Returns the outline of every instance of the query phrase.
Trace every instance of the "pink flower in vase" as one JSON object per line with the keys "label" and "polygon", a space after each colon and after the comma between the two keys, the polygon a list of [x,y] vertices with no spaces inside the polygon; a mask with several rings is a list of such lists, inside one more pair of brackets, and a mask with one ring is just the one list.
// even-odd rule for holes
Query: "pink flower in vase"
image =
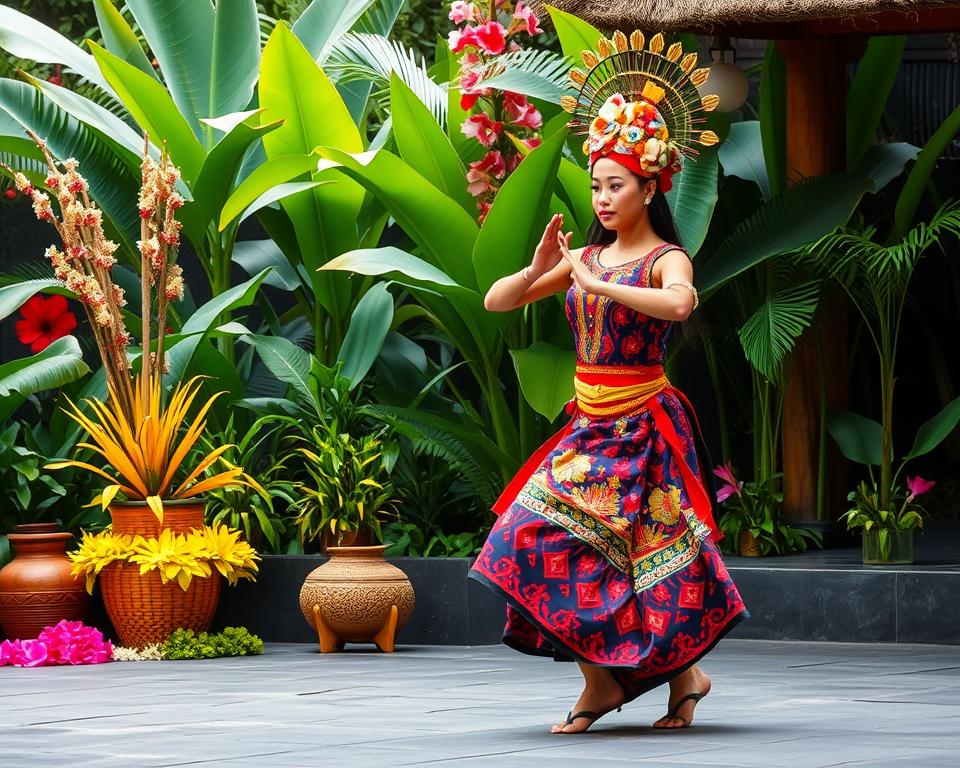
{"label": "pink flower in vase", "polygon": [[506,46],[506,31],[502,25],[495,21],[491,21],[475,29],[475,34],[478,46],[482,51],[490,55],[498,55],[504,51]]}
{"label": "pink flower in vase", "polygon": [[721,503],[733,495],[740,495],[743,485],[742,481],[737,481],[733,472],[731,461],[713,470],[714,475],[721,479],[723,483],[717,490],[717,502]]}
{"label": "pink flower in vase", "polygon": [[542,31],[538,26],[538,20],[531,8],[522,0],[517,5],[514,12],[514,23],[518,32],[526,32],[532,36],[539,35]]}
{"label": "pink flower in vase", "polygon": [[465,2],[462,0],[457,0],[451,4],[451,9],[447,17],[454,23],[460,24],[466,21],[473,21],[477,20],[477,8],[473,3]]}
{"label": "pink flower in vase", "polygon": [[935,481],[926,480],[919,476],[912,477],[908,476],[906,482],[909,493],[907,498],[907,502],[911,502],[918,496],[927,493],[936,485]]}
{"label": "pink flower in vase", "polygon": [[483,145],[487,147],[491,146],[497,139],[503,127],[503,123],[499,121],[493,121],[484,112],[476,115],[471,116],[462,124],[461,129],[464,135],[477,140]]}

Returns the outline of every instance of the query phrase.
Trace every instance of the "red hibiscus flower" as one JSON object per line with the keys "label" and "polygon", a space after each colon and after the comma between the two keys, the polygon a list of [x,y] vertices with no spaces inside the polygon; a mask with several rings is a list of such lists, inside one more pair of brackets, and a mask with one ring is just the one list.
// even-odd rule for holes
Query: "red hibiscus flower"
{"label": "red hibiscus flower", "polygon": [[506,31],[502,25],[494,20],[476,28],[476,38],[478,47],[487,54],[492,55],[498,55],[504,51],[506,46]]}
{"label": "red hibiscus flower", "polygon": [[15,329],[20,342],[30,346],[32,353],[41,352],[54,341],[71,333],[77,326],[77,319],[68,308],[67,301],[62,295],[53,295],[48,298],[38,294],[28,300],[20,309],[21,319],[16,322]]}

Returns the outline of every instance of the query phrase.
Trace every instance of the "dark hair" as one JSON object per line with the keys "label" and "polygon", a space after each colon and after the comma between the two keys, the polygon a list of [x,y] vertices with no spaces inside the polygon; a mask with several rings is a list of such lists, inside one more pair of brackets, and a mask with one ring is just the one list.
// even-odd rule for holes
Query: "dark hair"
{"label": "dark hair", "polygon": [[[680,236],[674,222],[671,210],[664,194],[658,186],[650,202],[648,213],[651,225],[656,235],[667,243],[682,247]],[[587,245],[608,245],[614,242],[616,238],[616,232],[605,228],[596,215],[587,235]],[[641,188],[650,180],[630,172]]]}

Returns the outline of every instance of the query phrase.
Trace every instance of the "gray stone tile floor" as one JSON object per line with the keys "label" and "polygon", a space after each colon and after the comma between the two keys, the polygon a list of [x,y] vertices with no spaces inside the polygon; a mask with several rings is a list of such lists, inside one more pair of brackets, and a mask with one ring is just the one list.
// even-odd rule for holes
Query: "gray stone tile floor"
{"label": "gray stone tile floor", "polygon": [[82,768],[239,767],[469,766],[549,768],[618,766],[784,768],[960,768],[960,646],[768,642],[727,638],[702,662],[713,681],[713,692],[698,706],[695,727],[680,731],[654,731],[649,725],[665,712],[666,686],[601,719],[586,736],[560,736],[547,733],[550,724],[562,718],[579,693],[579,674],[574,666],[522,655],[501,646],[472,647],[404,646],[389,656],[355,645],[342,654],[321,656],[311,645],[271,644],[262,657],[189,662],[118,663],[77,668],[0,669],[0,768]]}

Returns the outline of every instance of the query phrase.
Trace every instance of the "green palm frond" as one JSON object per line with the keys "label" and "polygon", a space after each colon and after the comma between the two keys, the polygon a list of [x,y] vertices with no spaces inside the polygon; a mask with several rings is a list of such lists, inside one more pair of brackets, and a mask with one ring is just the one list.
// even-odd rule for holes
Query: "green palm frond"
{"label": "green palm frond", "polygon": [[573,64],[572,60],[549,50],[522,50],[505,54],[483,66],[476,69],[482,77],[475,87],[488,87],[513,92],[559,104],[561,96],[569,92],[568,81],[569,72]]}
{"label": "green palm frond", "polygon": [[960,204],[951,201],[942,206],[928,222],[922,222],[909,231],[901,241],[888,246],[876,242],[877,229],[871,226],[862,230],[839,229],[805,248],[802,253],[822,272],[837,280],[853,293],[869,292],[881,295],[888,291],[904,291],[920,258],[946,234],[960,237]]}
{"label": "green palm frond", "polygon": [[814,280],[796,284],[789,280],[790,271],[778,265],[774,271],[772,290],[757,310],[740,329],[739,336],[744,352],[750,364],[770,382],[775,383],[780,381],[784,357],[791,351],[804,330],[811,325],[820,295],[820,280]]}
{"label": "green palm frond", "polygon": [[435,416],[424,410],[411,411],[410,409],[381,405],[370,406],[370,411],[376,413],[378,419],[386,423],[404,427],[400,431],[409,438],[416,453],[443,459],[461,474],[461,478],[485,504],[492,504],[501,490],[498,484],[500,476],[498,458],[491,455],[484,443],[481,435],[475,443],[454,433],[462,431],[460,426],[446,417]]}
{"label": "green palm frond", "polygon": [[364,33],[352,33],[343,36],[335,43],[329,56],[323,64],[325,72],[338,84],[354,82],[370,82],[374,85],[372,95],[382,103],[387,103],[389,99],[389,87],[391,74],[395,72],[428,108],[442,127],[446,125],[448,95],[446,86],[437,83],[429,76],[426,61],[413,50],[379,35]]}
{"label": "green palm frond", "polygon": [[775,256],[795,252],[847,223],[863,196],[871,187],[873,181],[850,172],[821,176],[792,186],[762,206],[743,222],[711,253],[701,253],[698,259],[706,257],[705,263],[698,264],[698,286],[702,294],[712,294],[729,281]]}

